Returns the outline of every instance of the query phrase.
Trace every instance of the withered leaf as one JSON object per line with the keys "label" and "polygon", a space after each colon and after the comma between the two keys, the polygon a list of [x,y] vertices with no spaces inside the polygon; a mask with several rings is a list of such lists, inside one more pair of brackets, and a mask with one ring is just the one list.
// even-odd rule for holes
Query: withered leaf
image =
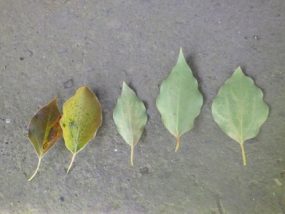
{"label": "withered leaf", "polygon": [[30,141],[34,147],[38,157],[38,162],[37,167],[33,175],[29,179],[29,181],[32,180],[37,173],[40,167],[41,161],[44,156],[49,150],[57,141],[61,137],[62,133],[61,128],[59,124],[59,121],[61,117],[57,104],[57,99],[55,98],[49,103],[45,106],[40,109],[33,117],[29,125],[28,136]]}

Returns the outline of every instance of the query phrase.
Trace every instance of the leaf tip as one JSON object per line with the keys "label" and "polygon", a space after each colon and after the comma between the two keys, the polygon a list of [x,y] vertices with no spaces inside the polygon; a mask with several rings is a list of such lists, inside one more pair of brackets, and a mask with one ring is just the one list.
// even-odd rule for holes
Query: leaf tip
{"label": "leaf tip", "polygon": [[239,65],[235,70],[234,74],[240,74],[244,75],[244,72],[243,72],[241,67]]}
{"label": "leaf tip", "polygon": [[122,94],[127,91],[131,89],[130,88],[126,82],[124,81],[123,80],[122,89]]}
{"label": "leaf tip", "polygon": [[49,104],[53,104],[57,105],[57,101],[58,99],[56,95],[55,98],[54,96],[52,100],[51,100]]}
{"label": "leaf tip", "polygon": [[85,86],[80,86],[77,90],[77,91],[86,90],[88,88]]}
{"label": "leaf tip", "polygon": [[180,47],[179,53],[178,62],[185,61],[185,57],[184,56],[182,47]]}
{"label": "leaf tip", "polygon": [[75,94],[79,94],[84,93],[93,94],[94,96],[94,92],[87,86],[83,86],[85,85],[81,86],[76,90]]}
{"label": "leaf tip", "polygon": [[124,80],[122,86],[123,89],[129,86],[127,84]]}

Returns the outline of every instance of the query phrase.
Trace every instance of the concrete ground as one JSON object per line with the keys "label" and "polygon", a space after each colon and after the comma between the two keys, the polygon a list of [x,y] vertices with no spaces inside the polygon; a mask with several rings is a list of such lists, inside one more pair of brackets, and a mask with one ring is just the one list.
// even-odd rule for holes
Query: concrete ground
{"label": "concrete ground", "polygon": [[[0,180],[0,213],[171,213],[210,214],[285,214],[285,13],[285,0],[279,0],[128,0],[24,0],[0,0]],[[96,138],[77,156],[75,164],[69,175],[65,174],[71,155],[60,140],[44,158],[39,173],[32,182],[26,181],[37,165],[37,156],[27,138],[27,126],[33,114],[55,96],[58,96],[60,105],[82,85],[89,85],[98,96],[104,109],[104,122]],[[222,132],[212,119],[210,108],[212,100],[223,83],[239,64],[265,92],[265,99],[271,109],[269,118],[262,128],[258,137],[246,143],[248,167],[242,166],[239,146]],[[181,151],[174,153],[175,141],[162,124],[155,103],[161,81],[166,78],[176,61],[181,46],[190,64],[199,81],[204,98],[204,106],[193,130],[182,137]],[[144,135],[135,150],[135,167],[129,166],[129,148],[116,131],[112,118],[112,112],[123,81],[129,83],[148,107],[149,120]]]}

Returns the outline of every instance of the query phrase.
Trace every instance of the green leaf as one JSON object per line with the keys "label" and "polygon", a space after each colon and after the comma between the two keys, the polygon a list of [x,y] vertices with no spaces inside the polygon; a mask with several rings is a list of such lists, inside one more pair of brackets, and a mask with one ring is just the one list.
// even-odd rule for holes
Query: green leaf
{"label": "green leaf", "polygon": [[29,181],[32,180],[38,171],[43,157],[49,150],[58,140],[61,137],[62,133],[59,122],[61,115],[58,109],[57,104],[57,99],[55,98],[49,103],[45,106],[40,109],[33,117],[29,125],[28,136],[30,141],[34,147],[38,157],[38,164],[36,169],[32,176],[29,179]]}
{"label": "green leaf", "polygon": [[131,157],[130,159],[132,167],[133,165],[133,159],[134,147],[138,142],[143,132],[145,126],[147,122],[147,116],[146,109],[142,101],[138,98],[133,90],[124,82],[123,84],[121,96],[118,98],[117,103],[113,112],[113,118],[118,131],[127,144],[129,144],[131,148]]}
{"label": "green leaf", "polygon": [[180,137],[184,134],[192,129],[194,122],[195,118],[199,115],[203,102],[203,98],[201,94],[198,89],[198,83],[193,75],[191,70],[186,61],[183,54],[182,49],[180,49],[178,60],[167,79],[163,81],[160,87],[160,93],[156,101],[156,105],[161,115],[162,120],[165,126],[168,130],[176,139],[176,147],[175,151],[177,151],[179,147],[180,141]]}
{"label": "green leaf", "polygon": [[219,90],[218,94],[215,98],[212,105],[212,114],[215,121],[226,134],[240,144],[241,150],[242,152],[243,164],[246,165],[246,156],[244,148],[244,142],[249,139],[256,137],[259,132],[261,125],[265,122],[267,118],[269,113],[269,109],[268,105],[264,102],[263,98],[263,94],[261,90],[255,85],[253,80],[244,74],[240,67],[238,67],[233,74],[225,83]]}
{"label": "green leaf", "polygon": [[60,121],[61,126],[63,131],[63,137],[67,148],[73,155],[69,166],[67,172],[68,173],[71,168],[76,155],[80,151],[88,144],[90,140],[94,138],[98,129],[101,125],[102,121],[102,112],[100,103],[97,98],[95,94],[87,87],[80,87],[73,96],[66,101],[63,106],[63,115]]}

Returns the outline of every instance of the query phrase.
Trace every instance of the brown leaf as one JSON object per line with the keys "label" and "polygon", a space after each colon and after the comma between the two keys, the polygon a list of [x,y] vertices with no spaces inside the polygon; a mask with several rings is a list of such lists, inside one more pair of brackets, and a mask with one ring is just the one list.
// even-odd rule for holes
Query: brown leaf
{"label": "brown leaf", "polygon": [[32,180],[36,174],[39,168],[42,158],[57,141],[62,135],[62,131],[59,122],[61,115],[58,109],[57,102],[56,98],[52,100],[52,101],[42,108],[35,114],[30,123],[29,126],[28,136],[30,141],[34,147],[38,157],[38,165],[34,173],[29,180]]}

